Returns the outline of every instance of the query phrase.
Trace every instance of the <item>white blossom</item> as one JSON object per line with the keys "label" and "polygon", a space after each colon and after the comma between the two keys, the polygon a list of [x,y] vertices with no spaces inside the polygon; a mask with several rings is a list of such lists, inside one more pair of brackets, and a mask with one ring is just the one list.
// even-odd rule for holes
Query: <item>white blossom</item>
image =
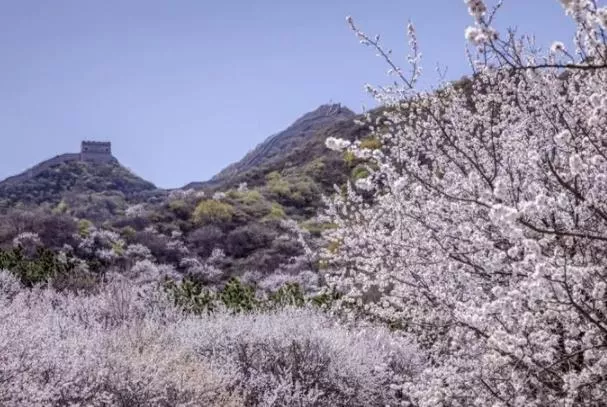
{"label": "white blossom", "polygon": [[604,63],[607,48],[602,31],[604,8],[589,0],[560,0],[576,27],[574,38],[575,56],[566,51],[563,43],[557,42],[545,53],[525,37],[514,36],[507,41],[494,41],[497,34],[489,25],[492,19],[483,1],[465,1],[474,20],[464,35],[477,48],[469,53],[474,71],[469,80],[442,86],[437,94],[419,93],[405,77],[400,87],[375,87],[380,113],[365,118],[371,137],[382,139],[382,155],[366,155],[354,144],[348,148],[358,159],[368,160],[372,175],[332,197],[324,217],[337,226],[323,234],[331,244],[321,254],[325,278],[341,295],[339,303],[347,317],[387,321],[425,345],[434,361],[412,380],[406,380],[402,387],[414,406],[547,406],[600,405],[607,397],[602,378],[607,375],[605,282],[607,278],[607,220],[607,181],[605,159],[607,155],[607,70]]}
{"label": "white blossom", "polygon": [[21,233],[13,239],[13,247],[32,248],[39,247],[42,243],[38,234],[33,232],[25,232]]}
{"label": "white blossom", "polygon": [[338,324],[326,315],[310,309],[288,309],[262,314],[258,313],[235,315],[219,311],[216,315],[185,315],[157,290],[143,290],[116,275],[96,293],[86,296],[58,293],[51,289],[22,290],[16,294],[5,290],[5,272],[0,272],[0,341],[2,347],[0,375],[0,396],[3,406],[92,405],[157,405],[228,407],[251,405],[297,405],[342,406],[397,405],[403,399],[397,394],[403,379],[418,374],[423,357],[415,344],[385,329],[369,326],[354,330]]}
{"label": "white blossom", "polygon": [[226,197],[226,193],[224,192],[218,191],[213,194],[212,199],[215,200],[219,201],[225,199]]}
{"label": "white blossom", "polygon": [[351,144],[349,141],[332,137],[328,137],[325,142],[325,145],[330,149],[334,151],[342,151],[348,148]]}
{"label": "white blossom", "polygon": [[559,41],[554,41],[556,42],[553,42],[550,48],[551,52],[554,53],[562,52],[566,50],[564,43]]}

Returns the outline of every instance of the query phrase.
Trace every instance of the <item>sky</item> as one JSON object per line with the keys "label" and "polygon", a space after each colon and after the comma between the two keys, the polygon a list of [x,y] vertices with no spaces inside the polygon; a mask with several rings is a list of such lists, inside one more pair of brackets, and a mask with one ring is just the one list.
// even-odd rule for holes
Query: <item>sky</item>
{"label": "sky", "polygon": [[[423,87],[437,82],[436,64],[447,67],[446,79],[458,79],[470,71],[465,56],[464,28],[472,23],[462,0],[35,0],[0,0],[0,179],[13,175],[57,154],[79,151],[80,140],[112,141],[113,152],[123,165],[160,187],[177,188],[193,181],[204,181],[237,160],[269,136],[281,131],[303,114],[329,102],[340,103],[357,112],[375,103],[364,91],[364,84],[388,84],[387,67],[371,49],[360,45],[344,20],[349,14],[367,34],[381,34],[383,44],[392,50],[396,62],[404,66],[408,49],[404,30],[409,19],[415,24],[424,65]],[[549,47],[553,40],[568,41],[572,36],[572,26],[556,0],[506,0],[497,21],[497,27],[516,26],[521,32],[536,33],[539,43]]]}

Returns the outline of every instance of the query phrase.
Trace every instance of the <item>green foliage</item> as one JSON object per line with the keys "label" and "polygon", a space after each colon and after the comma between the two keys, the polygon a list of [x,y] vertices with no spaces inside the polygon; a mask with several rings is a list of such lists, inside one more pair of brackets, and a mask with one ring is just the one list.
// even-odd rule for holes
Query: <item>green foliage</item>
{"label": "green foliage", "polygon": [[281,179],[282,178],[281,174],[277,171],[273,171],[269,173],[268,173],[265,178],[268,183],[276,181]]}
{"label": "green foliage", "polygon": [[251,205],[259,202],[263,200],[262,194],[257,190],[250,190],[246,191],[233,191],[233,197],[238,201],[246,205]]}
{"label": "green foliage", "polygon": [[315,159],[305,166],[303,170],[305,175],[309,176],[313,178],[320,178],[324,171],[326,166],[322,158]]}
{"label": "green foliage", "polygon": [[333,240],[328,243],[327,249],[330,253],[334,254],[338,252],[341,246],[341,242],[336,240]]}
{"label": "green foliage", "polygon": [[360,147],[362,148],[374,150],[380,149],[382,146],[382,144],[380,140],[374,137],[369,137],[362,140],[361,139]]}
{"label": "green foliage", "polygon": [[310,298],[310,303],[315,306],[327,309],[332,307],[336,300],[340,299],[340,294],[334,290],[329,292],[324,292]]}
{"label": "green foliage", "polygon": [[259,308],[260,303],[256,296],[254,287],[241,283],[239,279],[232,278],[226,285],[220,293],[219,298],[227,308],[235,312],[252,311]]}
{"label": "green foliage", "polygon": [[195,314],[212,313],[222,306],[235,313],[270,310],[287,307],[302,307],[308,304],[316,306],[329,306],[334,298],[335,294],[325,294],[313,297],[307,298],[298,284],[294,283],[287,283],[276,291],[264,297],[258,296],[254,286],[245,284],[236,278],[231,278],[222,289],[216,292],[210,290],[200,283],[187,280],[178,283],[171,280],[166,282],[165,288],[175,304],[187,312],[191,312]]}
{"label": "green foliage", "polygon": [[260,308],[261,301],[256,298],[254,287],[241,283],[237,278],[233,278],[218,292],[213,292],[198,282],[187,280],[177,283],[171,280],[166,283],[165,288],[176,305],[187,311],[195,314],[210,313],[216,310],[220,304],[234,312],[248,312]]}
{"label": "green foliage", "polygon": [[368,177],[370,174],[366,167],[360,166],[356,166],[352,171],[351,175],[354,181],[355,180],[362,179]]}
{"label": "green foliage", "polygon": [[280,204],[276,202],[272,202],[269,214],[265,217],[265,220],[278,220],[286,218],[286,215],[284,209]]}
{"label": "green foliage", "polygon": [[85,219],[81,219],[78,223],[78,232],[81,237],[87,237],[89,234],[93,225],[89,220]]}
{"label": "green foliage", "polygon": [[299,284],[293,283],[286,283],[283,287],[279,288],[276,292],[270,294],[269,301],[272,306],[281,308],[288,306],[300,307],[304,305],[306,300]]}
{"label": "green foliage", "polygon": [[266,188],[271,198],[286,206],[302,207],[317,204],[320,193],[319,187],[315,181],[308,176],[299,174],[291,174],[287,176],[283,176],[275,171],[266,176]]}
{"label": "green foliage", "polygon": [[122,256],[124,254],[125,250],[122,244],[117,243],[113,243],[115,244],[112,244],[112,249],[118,256]]}
{"label": "green foliage", "polygon": [[353,166],[356,160],[356,156],[350,151],[345,151],[343,157],[345,163],[349,166]]}
{"label": "green foliage", "polygon": [[58,214],[62,214],[66,213],[69,209],[69,205],[62,199],[53,210],[53,213]]}
{"label": "green foliage", "polygon": [[215,295],[206,289],[202,285],[189,280],[184,280],[183,282],[177,283],[172,280],[166,282],[165,288],[168,293],[176,305],[185,311],[199,315],[205,313],[209,313],[215,310]]}
{"label": "green foliage", "polygon": [[193,217],[195,222],[201,224],[216,223],[229,222],[232,218],[234,214],[234,209],[232,205],[215,200],[209,199],[208,200],[204,200],[199,203],[194,211]]}
{"label": "green foliage", "polygon": [[169,202],[169,209],[177,218],[181,219],[186,220],[190,217],[191,209],[189,205],[185,201],[181,200],[174,200]]}
{"label": "green foliage", "polygon": [[266,177],[268,190],[274,195],[278,197],[289,197],[291,194],[291,189],[289,183],[277,172],[276,171],[269,173]]}
{"label": "green foliage", "polygon": [[45,248],[38,248],[34,256],[29,257],[25,255],[24,250],[20,247],[9,249],[0,249],[0,269],[8,270],[17,276],[25,286],[30,287],[39,283],[44,283],[63,274],[67,274],[73,270],[75,264],[72,259],[67,257],[65,262],[60,261],[58,255],[51,251]]}
{"label": "green foliage", "polygon": [[128,240],[132,239],[136,236],[137,232],[134,228],[130,226],[125,226],[127,227],[122,228],[120,232],[121,236],[126,239]]}
{"label": "green foliage", "polygon": [[253,190],[242,191],[232,190],[227,194],[235,208],[235,217],[238,217],[242,219],[241,214],[246,214],[245,218],[253,220],[260,220],[269,215],[272,209],[272,203],[264,197],[264,196],[258,189],[251,189]]}

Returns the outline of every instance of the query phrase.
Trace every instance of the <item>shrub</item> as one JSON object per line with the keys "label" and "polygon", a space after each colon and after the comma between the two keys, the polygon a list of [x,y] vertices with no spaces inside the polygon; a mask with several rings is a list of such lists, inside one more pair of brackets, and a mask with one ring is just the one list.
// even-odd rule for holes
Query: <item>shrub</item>
{"label": "shrub", "polygon": [[63,214],[69,211],[69,205],[63,200],[62,200],[55,206],[57,207],[53,208],[53,213],[59,214]]}
{"label": "shrub", "polygon": [[270,211],[266,216],[264,219],[267,220],[278,220],[286,218],[286,215],[284,209],[280,204],[276,202],[272,202],[271,204]]}
{"label": "shrub", "polygon": [[320,189],[313,179],[307,176],[295,176],[283,177],[277,172],[272,172],[266,177],[267,181],[266,187],[271,198],[286,206],[293,206],[302,208],[308,205],[318,204],[318,199],[320,195]]}
{"label": "shrub", "polygon": [[267,187],[271,194],[277,197],[287,197],[290,195],[291,191],[289,184],[280,174],[280,173],[275,171],[270,173],[266,177]]}
{"label": "shrub", "polygon": [[382,145],[382,143],[379,138],[373,137],[368,137],[360,141],[360,148],[365,149],[376,150],[381,149]]}
{"label": "shrub", "polygon": [[305,301],[304,294],[299,285],[295,283],[287,283],[274,292],[270,294],[270,302],[279,308],[290,307],[300,307],[304,305]]}
{"label": "shrub", "polygon": [[220,291],[211,290],[200,283],[187,279],[179,283],[172,281],[168,281],[165,285],[167,292],[175,305],[184,310],[198,315],[215,311],[218,309],[226,309],[232,312],[248,312],[264,308],[268,304],[265,304],[258,298],[254,287],[250,285],[242,283],[239,279],[231,278]]}
{"label": "shrub", "polygon": [[191,209],[190,205],[183,200],[171,200],[168,205],[171,212],[174,213],[177,218],[184,220],[190,219]]}
{"label": "shrub", "polygon": [[246,311],[251,311],[255,309],[259,306],[254,287],[242,284],[239,279],[232,278],[224,287],[220,293],[219,297],[225,306],[229,309],[237,312]]}
{"label": "shrub", "polygon": [[260,201],[264,199],[262,195],[258,190],[245,190],[241,191],[235,191],[235,199],[242,203],[246,205],[251,205]]}
{"label": "shrub", "polygon": [[337,228],[337,225],[330,223],[311,220],[303,223],[301,225],[302,228],[307,231],[313,236],[320,237],[323,231]]}
{"label": "shrub", "polygon": [[257,223],[251,223],[237,228],[229,232],[226,239],[226,254],[235,257],[245,257],[254,251],[262,248],[270,246],[275,236],[274,230],[267,226]]}
{"label": "shrub", "polygon": [[86,219],[82,219],[78,221],[78,232],[81,237],[87,237],[91,230],[93,226],[92,222]]}
{"label": "shrub", "polygon": [[194,230],[187,236],[187,240],[199,256],[204,257],[208,257],[212,252],[214,248],[223,246],[224,232],[218,227],[214,225],[204,225]]}
{"label": "shrub", "polygon": [[356,161],[356,156],[350,151],[345,151],[343,154],[343,159],[346,164],[351,167],[352,166],[353,166]]}
{"label": "shrub", "polygon": [[172,240],[167,236],[152,230],[144,230],[136,233],[131,239],[131,243],[136,244],[140,244],[148,248],[156,260],[161,263],[177,264],[180,259],[184,255],[183,251],[187,250],[184,246],[182,240]]}
{"label": "shrub", "polygon": [[0,215],[0,245],[5,244],[12,240],[21,233],[28,232],[34,232],[38,234],[43,244],[48,247],[54,249],[59,249],[65,244],[73,244],[74,240],[73,236],[77,231],[77,225],[75,220],[71,216],[49,212],[44,209],[36,208],[30,208],[27,210],[13,209],[8,211],[5,215]]}
{"label": "shrub", "polygon": [[50,250],[45,248],[39,247],[33,256],[26,256],[22,248],[18,247],[11,249],[0,249],[0,270],[9,270],[25,285],[30,287],[37,284],[46,282],[61,275],[69,274],[74,271],[77,263],[71,258],[65,257],[64,259]]}
{"label": "shrub", "polygon": [[230,222],[234,214],[234,209],[230,204],[211,199],[201,201],[197,206],[194,211],[193,217],[195,222],[201,224]]}
{"label": "shrub", "polygon": [[287,310],[258,314],[220,315],[207,317],[207,323],[199,327],[192,323],[183,327],[199,354],[214,355],[218,362],[234,366],[234,380],[247,405],[292,406],[372,406],[395,405],[405,402],[403,395],[391,389],[390,385],[399,381],[398,377],[410,377],[417,372],[417,350],[410,344],[381,330],[363,329],[355,333],[336,324],[325,316],[310,310]]}
{"label": "shrub", "polygon": [[368,177],[370,174],[368,169],[363,166],[356,166],[352,171],[351,176],[354,181]]}

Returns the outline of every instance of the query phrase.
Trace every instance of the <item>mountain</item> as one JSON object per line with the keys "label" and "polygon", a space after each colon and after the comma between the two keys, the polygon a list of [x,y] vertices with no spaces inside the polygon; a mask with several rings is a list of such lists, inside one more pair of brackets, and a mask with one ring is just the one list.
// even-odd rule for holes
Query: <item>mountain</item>
{"label": "mountain", "polygon": [[[330,191],[334,184],[341,184],[348,178],[349,169],[344,165],[343,156],[325,148],[325,140],[330,136],[353,140],[363,138],[367,131],[354,123],[355,113],[340,104],[327,104],[303,115],[284,130],[271,136],[247,154],[241,160],[226,167],[210,180],[190,183],[181,189],[229,190],[244,182],[253,187],[264,187],[269,174],[279,174],[289,181],[308,179],[321,191]],[[111,153],[111,143],[90,142],[84,141],[80,153],[65,153],[44,161],[18,175],[12,176],[0,182],[0,208],[7,208],[17,203],[30,204],[56,204],[69,195],[80,194],[119,194],[131,201],[167,193],[158,189],[150,182],[139,177],[123,166]]]}
{"label": "mountain", "polygon": [[327,137],[361,140],[368,136],[368,129],[355,123],[356,113],[338,104],[321,106],[297,119],[286,129],[270,137],[237,162],[228,166],[209,181],[192,183],[181,189],[170,191],[160,189],[129,171],[112,155],[110,143],[83,142],[80,153],[60,155],[39,164],[22,173],[0,182],[0,248],[10,246],[20,232],[29,231],[41,234],[45,247],[59,251],[65,244],[74,245],[74,231],[87,235],[90,225],[117,233],[127,244],[144,245],[158,263],[167,264],[184,273],[199,273],[215,249],[225,254],[217,265],[222,270],[218,282],[250,272],[256,280],[283,274],[295,275],[317,268],[304,257],[305,252],[298,237],[285,220],[295,221],[306,233],[308,243],[314,247],[322,243],[321,233],[327,226],[314,219],[323,205],[322,196],[334,193],[333,185],[339,186],[358,176],[360,163],[325,147]]}
{"label": "mountain", "polygon": [[7,207],[17,204],[56,204],[67,196],[99,194],[117,194],[127,199],[137,199],[146,194],[157,190],[154,184],[139,177],[126,168],[111,154],[109,143],[83,142],[81,153],[70,153],[59,155],[38,164],[20,174],[8,178],[0,182],[0,206]]}
{"label": "mountain", "polygon": [[258,186],[265,183],[267,175],[273,172],[296,174],[304,174],[310,165],[323,168],[316,175],[317,181],[325,186],[332,187],[333,182],[343,180],[343,156],[327,149],[324,144],[326,139],[331,136],[349,139],[363,138],[367,131],[355,124],[354,119],[357,115],[349,109],[339,104],[330,104],[321,106],[315,110],[305,114],[284,130],[268,138],[247,154],[239,161],[228,166],[207,182],[194,182],[187,185],[183,189],[198,188],[226,189],[245,182],[250,186]]}

